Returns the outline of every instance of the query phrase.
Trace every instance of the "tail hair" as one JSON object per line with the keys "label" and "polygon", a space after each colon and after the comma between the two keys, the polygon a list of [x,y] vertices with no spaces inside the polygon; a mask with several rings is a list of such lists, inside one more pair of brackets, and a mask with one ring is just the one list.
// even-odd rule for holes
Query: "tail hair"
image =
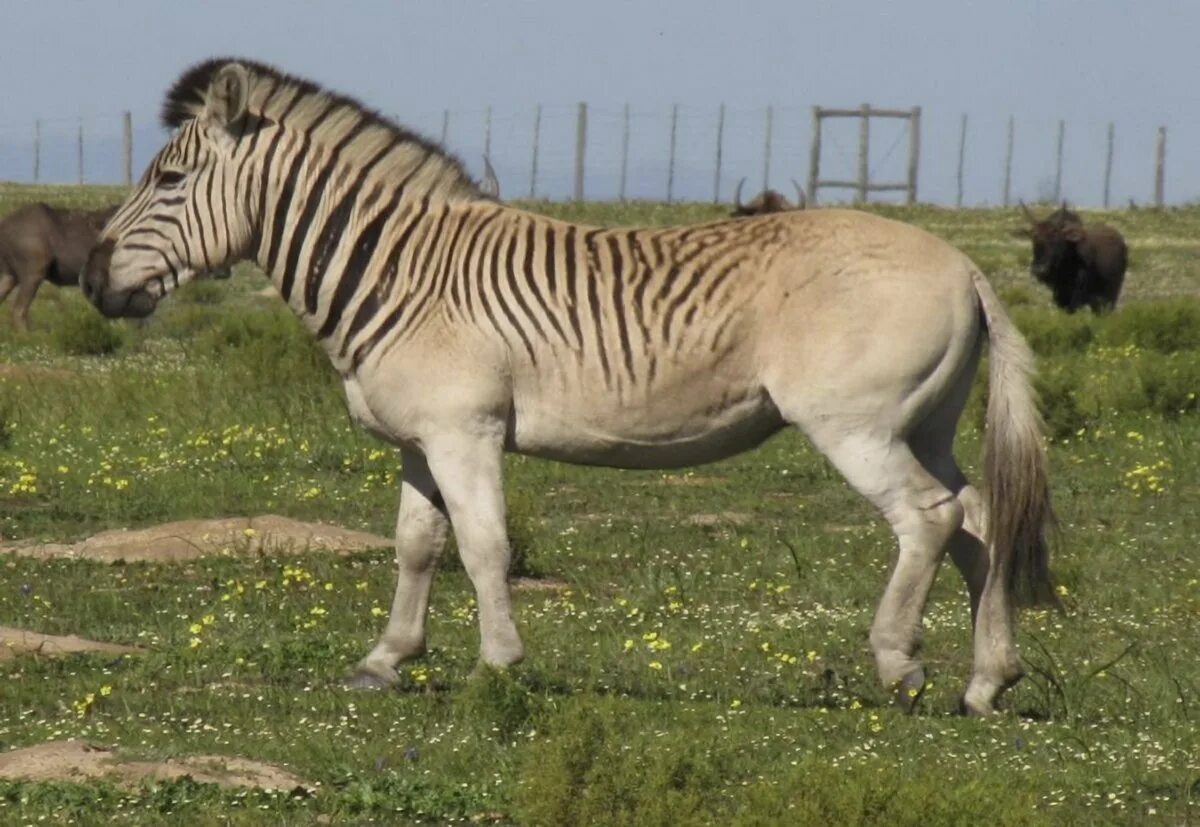
{"label": "tail hair", "polygon": [[1061,607],[1050,570],[1050,534],[1056,524],[1050,496],[1042,419],[1032,382],[1035,356],[1004,310],[994,290],[978,270],[972,275],[989,335],[989,386],[984,453],[984,465],[988,499],[988,539],[995,556],[992,565],[1002,567],[1008,593],[1016,605]]}

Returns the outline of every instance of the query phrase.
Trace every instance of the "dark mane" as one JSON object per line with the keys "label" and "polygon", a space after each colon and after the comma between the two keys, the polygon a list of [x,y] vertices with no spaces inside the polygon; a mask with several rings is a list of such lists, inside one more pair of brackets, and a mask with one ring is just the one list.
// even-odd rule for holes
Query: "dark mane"
{"label": "dark mane", "polygon": [[369,122],[390,131],[398,142],[410,143],[441,157],[469,183],[478,188],[460,160],[441,145],[400,125],[351,97],[330,91],[309,80],[291,75],[261,62],[233,57],[209,58],[185,70],[166,93],[159,117],[164,127],[173,130],[188,120],[195,118],[203,109],[205,95],[215,74],[226,64],[239,63],[248,69],[252,77],[273,79],[277,85],[295,88],[305,95],[322,95],[339,106],[353,109]]}

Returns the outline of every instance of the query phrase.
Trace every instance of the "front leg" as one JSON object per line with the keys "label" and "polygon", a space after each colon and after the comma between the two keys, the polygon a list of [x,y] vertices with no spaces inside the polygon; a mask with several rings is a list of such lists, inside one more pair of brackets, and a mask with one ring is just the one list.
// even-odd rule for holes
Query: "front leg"
{"label": "front leg", "polygon": [[445,545],[448,523],[445,507],[424,456],[415,450],[403,449],[400,503],[395,539],[398,579],[387,627],[375,647],[359,664],[350,684],[357,687],[378,687],[391,685],[397,681],[396,665],[402,661],[425,653],[425,628],[430,588],[437,560]]}
{"label": "front leg", "polygon": [[498,423],[492,428],[484,427],[475,432],[465,429],[439,437],[425,447],[430,467],[444,498],[464,567],[474,587],[478,603],[482,662],[490,666],[507,667],[523,659],[523,645],[514,623],[507,577],[511,555],[506,528],[502,473],[503,425]]}

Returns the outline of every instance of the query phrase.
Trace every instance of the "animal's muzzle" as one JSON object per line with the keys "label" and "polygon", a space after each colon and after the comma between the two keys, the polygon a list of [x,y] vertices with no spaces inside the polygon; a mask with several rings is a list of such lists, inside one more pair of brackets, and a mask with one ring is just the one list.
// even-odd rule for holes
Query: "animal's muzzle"
{"label": "animal's muzzle", "polygon": [[80,286],[84,295],[101,313],[110,318],[123,317],[144,317],[153,313],[158,299],[143,287],[120,290],[111,290],[109,272],[115,244],[111,241],[106,241],[94,247],[80,276]]}

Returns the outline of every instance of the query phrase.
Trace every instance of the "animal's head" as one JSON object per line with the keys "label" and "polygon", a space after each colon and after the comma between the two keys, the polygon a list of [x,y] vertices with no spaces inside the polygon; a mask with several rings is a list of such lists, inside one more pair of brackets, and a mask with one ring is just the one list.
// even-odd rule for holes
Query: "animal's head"
{"label": "animal's head", "polygon": [[797,205],[793,205],[785,196],[771,189],[764,190],[748,203],[742,203],[741,194],[746,179],[742,178],[738,183],[735,193],[735,209],[729,214],[733,217],[746,217],[806,208],[806,199],[804,191],[796,181],[792,181],[798,196]]}
{"label": "animal's head", "polygon": [[[155,156],[135,189],[107,222],[80,278],[84,294],[107,316],[149,316],[163,296],[200,273],[226,274],[228,265],[245,255],[251,239],[252,182],[234,162],[237,145],[251,137],[261,124],[247,112],[252,91],[251,68],[240,62],[213,60],[187,71],[168,94],[162,117],[165,125],[175,130],[166,144]],[[241,197],[226,197],[233,191]]]}
{"label": "animal's head", "polygon": [[1070,266],[1077,253],[1077,245],[1084,240],[1085,230],[1079,215],[1069,209],[1064,201],[1060,208],[1044,219],[1038,219],[1024,203],[1019,204],[1030,225],[1015,231],[1017,235],[1031,240],[1033,249],[1031,272],[1039,281],[1050,283],[1062,277],[1074,278],[1074,272],[1064,273],[1062,268]]}

